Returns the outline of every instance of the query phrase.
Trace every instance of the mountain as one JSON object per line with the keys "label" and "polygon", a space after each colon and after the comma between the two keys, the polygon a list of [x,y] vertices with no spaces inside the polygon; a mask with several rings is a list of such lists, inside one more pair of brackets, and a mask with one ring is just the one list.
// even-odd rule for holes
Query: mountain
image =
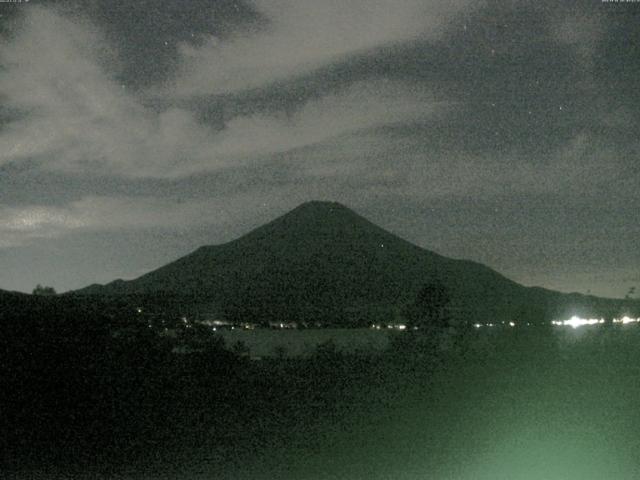
{"label": "mountain", "polygon": [[18,299],[24,299],[28,297],[29,297],[29,295],[24,293],[12,291],[9,291],[0,289],[0,302],[6,302]]}
{"label": "mountain", "polygon": [[359,325],[397,317],[403,306],[413,301],[422,285],[436,277],[444,283],[451,297],[451,309],[455,316],[463,320],[532,321],[577,313],[617,314],[622,307],[619,301],[575,294],[564,294],[540,288],[525,287],[476,262],[447,258],[412,244],[375,225],[340,203],[314,201],[306,203],[237,239],[221,245],[205,246],[165,266],[130,281],[117,280],[104,286],[93,285],[74,293],[80,295],[157,297],[170,296],[187,306],[201,305],[229,318],[258,321],[279,320],[302,320],[345,325]]}

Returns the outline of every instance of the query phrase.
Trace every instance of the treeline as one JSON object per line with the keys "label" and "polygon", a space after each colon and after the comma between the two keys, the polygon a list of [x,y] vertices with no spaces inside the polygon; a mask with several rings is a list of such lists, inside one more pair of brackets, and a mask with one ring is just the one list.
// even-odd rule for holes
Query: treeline
{"label": "treeline", "polygon": [[[337,412],[347,390],[355,392],[371,370],[381,368],[374,356],[341,354],[331,343],[320,346],[311,358],[302,360],[279,358],[251,361],[241,348],[227,345],[209,330],[187,333],[178,340],[160,336],[133,314],[108,309],[105,305],[88,305],[69,298],[25,297],[2,304],[0,311],[0,376],[2,384],[0,388],[0,452],[4,472],[49,468],[71,470],[108,472],[123,465],[166,463],[186,458],[199,448],[224,455],[248,452],[256,441],[277,443],[277,437],[302,421],[312,425],[318,411]],[[193,347],[188,354],[175,352],[177,341],[190,343]]]}

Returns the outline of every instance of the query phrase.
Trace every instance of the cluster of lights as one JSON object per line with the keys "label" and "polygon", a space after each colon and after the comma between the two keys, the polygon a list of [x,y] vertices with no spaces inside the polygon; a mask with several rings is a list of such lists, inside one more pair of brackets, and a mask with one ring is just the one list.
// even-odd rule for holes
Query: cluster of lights
{"label": "cluster of lights", "polygon": [[[482,327],[494,327],[498,325],[494,323],[480,324],[482,323],[480,323],[476,323],[472,326],[477,329],[478,329]],[[508,326],[512,328],[516,326],[516,323],[512,321],[506,322],[502,321],[504,322],[501,322],[501,325],[506,326]]]}
{"label": "cluster of lights", "polygon": [[581,326],[601,324],[605,323],[605,320],[601,318],[599,319],[593,318],[589,319],[577,317],[578,316],[574,316],[569,319],[561,321],[552,321],[552,324],[556,326],[569,326],[575,329]]}
{"label": "cluster of lights", "polygon": [[[407,329],[407,326],[404,324],[387,324],[386,327],[388,329],[393,329],[403,331]],[[380,330],[385,328],[385,326],[381,324],[372,324],[370,327],[371,329]],[[412,329],[417,330],[417,326]]]}
{"label": "cluster of lights", "polygon": [[[552,324],[556,326],[569,326],[575,329],[582,326],[589,325],[596,325],[605,323],[605,318],[591,318],[589,319],[585,318],[581,318],[577,316],[574,316],[569,319],[562,321],[553,321]],[[633,318],[626,316],[620,318],[613,319],[613,324],[625,324],[636,323],[640,322],[640,318]]]}
{"label": "cluster of lights", "polygon": [[[583,318],[576,316],[574,316],[567,320],[555,320],[551,322],[552,325],[557,326],[568,326],[575,329],[584,326],[592,326],[606,323],[604,318]],[[634,318],[627,316],[613,319],[611,323],[625,325],[635,323],[640,323],[640,317]],[[477,329],[484,327],[494,327],[498,325],[494,323],[488,323],[484,324],[480,323],[476,323],[472,326]],[[512,321],[508,322],[502,322],[503,326],[515,327],[516,323]],[[525,325],[529,326],[530,322]]]}
{"label": "cluster of lights", "polygon": [[615,319],[614,318],[613,323],[627,324],[632,323],[636,323],[640,322],[640,318],[631,318],[627,316],[625,316],[619,319]]}

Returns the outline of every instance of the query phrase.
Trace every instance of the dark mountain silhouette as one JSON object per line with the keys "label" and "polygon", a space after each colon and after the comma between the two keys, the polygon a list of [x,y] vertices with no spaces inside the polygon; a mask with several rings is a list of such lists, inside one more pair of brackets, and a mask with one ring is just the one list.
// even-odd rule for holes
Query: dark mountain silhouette
{"label": "dark mountain silhouette", "polygon": [[11,291],[5,290],[0,289],[0,297],[5,296],[16,296],[25,295],[25,294],[18,292]]}
{"label": "dark mountain silhouette", "polygon": [[30,295],[24,293],[4,290],[0,290],[0,304],[10,302],[12,302],[29,299]]}
{"label": "dark mountain silhouette", "polygon": [[206,305],[228,318],[259,321],[291,320],[357,325],[396,318],[403,306],[413,301],[422,285],[436,277],[445,284],[451,298],[451,310],[454,317],[467,321],[537,321],[561,315],[584,314],[617,315],[623,306],[620,301],[576,294],[564,294],[540,288],[525,287],[476,262],[447,258],[412,244],[375,225],[341,204],[315,201],[309,202],[231,242],[219,245],[202,247],[180,259],[131,281],[117,280],[104,286],[92,285],[74,294],[108,296],[146,296],[171,295],[188,305]]}

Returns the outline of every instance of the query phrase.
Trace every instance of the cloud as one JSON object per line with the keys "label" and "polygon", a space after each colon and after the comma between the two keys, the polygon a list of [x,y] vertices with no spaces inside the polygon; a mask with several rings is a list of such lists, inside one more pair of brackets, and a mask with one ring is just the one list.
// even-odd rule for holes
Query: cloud
{"label": "cloud", "polygon": [[155,197],[118,197],[88,196],[64,206],[26,205],[18,207],[0,207],[0,247],[19,246],[33,240],[57,238],[81,231],[112,231],[132,229],[145,229],[157,227],[172,229],[206,225],[211,222],[221,223],[229,220],[229,207],[225,207],[217,200],[182,202]]}
{"label": "cloud", "polygon": [[551,31],[553,39],[559,42],[581,48],[593,48],[602,38],[606,31],[604,22],[602,18],[596,15],[584,15],[571,15],[563,18],[552,26]]}
{"label": "cloud", "polygon": [[68,212],[62,209],[39,206],[24,208],[0,208],[0,248],[20,246],[34,239],[58,236],[62,230],[74,229],[81,226],[75,218],[69,216]]}
{"label": "cloud", "polygon": [[223,155],[242,156],[283,152],[308,145],[312,145],[339,137],[398,122],[408,122],[430,117],[446,108],[446,103],[437,101],[423,89],[399,82],[381,82],[357,83],[342,91],[308,103],[289,116],[261,115],[234,118],[218,136],[216,147]]}
{"label": "cloud", "polygon": [[561,44],[568,45],[572,47],[576,53],[581,66],[587,73],[595,67],[595,55],[599,44],[604,38],[606,31],[606,25],[604,20],[601,16],[595,15],[570,15],[553,24],[551,28],[552,39]]}
{"label": "cloud", "polygon": [[266,21],[264,28],[238,34],[224,41],[214,37],[204,38],[198,47],[188,43],[181,44],[182,68],[174,80],[175,93],[180,96],[219,94],[260,87],[294,76],[310,72],[320,67],[375,48],[419,38],[432,38],[439,34],[445,22],[471,2],[464,0],[347,0],[343,1],[321,0],[254,0],[253,5]]}
{"label": "cloud", "polygon": [[173,108],[157,114],[146,108],[116,80],[105,72],[101,60],[104,42],[91,25],[77,21],[71,21],[43,8],[30,8],[21,31],[14,40],[0,47],[0,62],[4,68],[0,72],[0,93],[6,106],[21,112],[23,116],[4,126],[0,134],[0,164],[35,159],[46,168],[73,171],[87,171],[139,176],[172,175],[172,165],[187,157],[189,165],[209,165],[215,168],[215,160],[207,154],[209,132],[195,121],[189,112]]}
{"label": "cloud", "polygon": [[557,195],[582,197],[601,191],[601,185],[615,185],[619,192],[624,187],[619,184],[620,171],[624,171],[624,156],[616,149],[602,144],[597,138],[585,133],[578,134],[543,158],[524,155],[513,149],[505,152],[477,155],[459,151],[455,147],[442,151],[432,149],[428,139],[424,140],[416,136],[383,140],[369,136],[370,147],[367,151],[362,147],[366,142],[359,142],[362,151],[351,148],[352,162],[343,166],[335,165],[329,160],[318,159],[317,163],[307,165],[309,175],[322,175],[341,182],[349,177],[361,179],[364,187],[368,184],[379,193],[386,192],[421,198],[454,197],[489,198],[494,196],[545,195]]}
{"label": "cloud", "polygon": [[127,195],[112,196],[102,195],[88,195],[63,205],[54,206],[41,203],[34,203],[15,206],[0,206],[0,248],[24,246],[35,241],[77,236],[84,233],[115,233],[153,231],[174,232],[194,231],[213,228],[216,237],[223,241],[232,240],[228,235],[230,231],[246,233],[249,229],[264,223],[264,219],[283,213],[297,204],[309,198],[308,192],[296,185],[278,186],[256,186],[248,191],[225,192],[217,194],[213,192],[208,198],[184,199],[160,195],[135,196]]}
{"label": "cloud", "polygon": [[408,121],[431,115],[438,106],[426,91],[405,84],[385,82],[358,83],[339,92],[311,101],[292,113],[257,114],[233,117],[219,130],[198,122],[193,112],[184,108],[170,107],[158,112],[144,106],[142,101],[105,72],[104,41],[90,24],[64,18],[47,9],[34,8],[29,10],[22,29],[16,38],[0,47],[0,93],[6,106],[21,112],[22,116],[5,125],[0,132],[0,165],[35,160],[42,168],[67,172],[162,178],[179,177],[254,162],[271,154],[302,147],[389,123]]}

